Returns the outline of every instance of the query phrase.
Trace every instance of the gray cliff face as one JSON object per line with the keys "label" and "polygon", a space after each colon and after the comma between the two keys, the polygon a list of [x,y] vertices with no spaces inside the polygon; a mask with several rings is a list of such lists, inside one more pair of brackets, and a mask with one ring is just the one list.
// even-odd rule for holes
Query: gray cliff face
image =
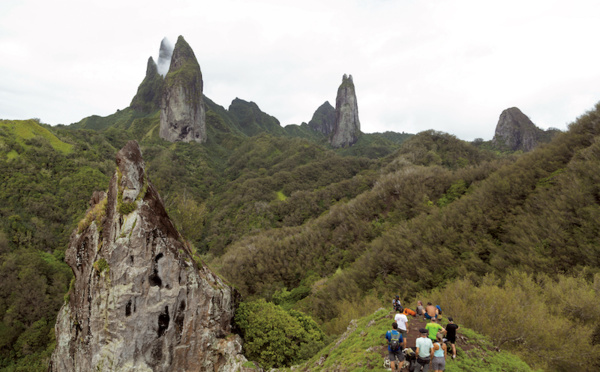
{"label": "gray cliff face", "polygon": [[327,101],[319,107],[315,112],[311,120],[308,124],[310,128],[314,130],[322,133],[328,136],[334,132],[336,120],[336,109]]}
{"label": "gray cliff face", "polygon": [[503,111],[500,116],[492,143],[496,146],[501,147],[505,147],[513,151],[521,150],[525,152],[530,151],[538,145],[543,134],[543,131],[537,127],[531,120],[516,107],[512,107]]}
{"label": "gray cliff face", "polygon": [[336,117],[334,130],[329,143],[335,148],[345,147],[353,145],[357,141],[360,134],[360,123],[358,115],[358,108],[354,84],[351,76],[344,75],[342,83],[338,89],[336,101]]}
{"label": "gray cliff face", "polygon": [[57,344],[51,360],[50,371],[229,371],[242,370],[241,366],[246,360],[241,354],[242,346],[240,336],[231,333],[231,323],[238,300],[238,294],[207,268],[195,262],[188,247],[167,215],[162,201],[156,190],[146,177],[144,164],[137,142],[131,140],[117,155],[117,170],[111,180],[108,193],[94,193],[87,216],[73,233],[66,254],[66,259],[75,276],[68,300],[60,311],[55,328]]}
{"label": "gray cliff face", "polygon": [[206,142],[206,133],[205,110],[203,99],[203,82],[200,67],[192,50],[185,40],[180,36],[174,48],[169,71],[164,80],[164,88],[162,93],[159,137],[171,142],[181,141],[186,142],[194,141],[201,142]]}

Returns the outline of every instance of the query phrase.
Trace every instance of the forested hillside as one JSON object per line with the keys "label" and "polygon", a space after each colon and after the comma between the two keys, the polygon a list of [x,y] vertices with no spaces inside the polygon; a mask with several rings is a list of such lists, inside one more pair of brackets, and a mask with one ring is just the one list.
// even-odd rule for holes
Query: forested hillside
{"label": "forested hillside", "polygon": [[[513,294],[510,290],[522,286],[551,288],[554,282],[566,287],[569,279],[586,293],[569,301],[586,303],[582,311],[599,316],[573,316],[578,307],[563,305],[567,298],[556,292],[551,298],[539,293],[539,304],[561,303],[550,315],[571,314],[563,327],[579,326],[589,331],[578,346],[588,354],[583,371],[600,362],[600,316],[589,303],[600,294],[600,142],[600,106],[581,117],[550,143],[525,154],[501,154],[458,139],[452,135],[428,130],[415,135],[392,133],[362,135],[353,147],[333,150],[322,136],[305,125],[283,127],[254,103],[237,99],[228,110],[206,99],[207,143],[170,143],[158,138],[159,111],[147,114],[128,108],[107,117],[89,117],[72,126],[49,127],[34,120],[0,122],[0,367],[9,370],[43,370],[54,343],[53,325],[72,276],[63,259],[69,236],[85,213],[93,190],[106,190],[115,167],[114,154],[131,138],[140,142],[148,175],[163,199],[170,217],[201,257],[240,291],[250,309],[263,309],[262,299],[285,310],[271,310],[275,317],[295,317],[308,330],[302,336],[324,345],[345,330],[351,319],[370,314],[397,292],[408,302],[419,296],[440,300],[477,331],[491,335],[494,342],[521,352],[533,366],[557,371],[571,366],[559,350],[557,360],[531,357],[544,347],[522,348],[543,339],[536,333],[508,340],[497,339],[483,318],[470,318],[445,290],[469,290],[459,297],[471,302],[469,294],[484,289]],[[307,359],[319,350],[305,348],[285,363]],[[314,319],[314,323],[296,311],[302,311]]]}

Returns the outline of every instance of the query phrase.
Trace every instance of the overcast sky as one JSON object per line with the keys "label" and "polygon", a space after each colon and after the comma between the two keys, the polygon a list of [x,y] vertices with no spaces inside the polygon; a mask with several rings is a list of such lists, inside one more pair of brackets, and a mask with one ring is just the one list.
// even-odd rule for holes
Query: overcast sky
{"label": "overcast sky", "polygon": [[91,115],[107,116],[129,105],[145,75],[148,56],[157,60],[161,40],[166,36],[173,44],[181,34],[193,49],[203,72],[204,94],[226,109],[235,97],[255,102],[262,110],[279,119],[282,125],[306,123],[325,100],[333,104],[344,73],[354,75],[362,132],[390,131],[414,133],[429,129],[447,132],[465,140],[492,138],[501,111],[512,106],[519,107],[538,127],[562,129],[600,101],[600,1],[570,0],[566,1],[400,0],[359,1],[345,0],[186,1],[74,0],[1,0],[0,5],[0,119],[26,119],[36,117],[49,124],[69,124]]}

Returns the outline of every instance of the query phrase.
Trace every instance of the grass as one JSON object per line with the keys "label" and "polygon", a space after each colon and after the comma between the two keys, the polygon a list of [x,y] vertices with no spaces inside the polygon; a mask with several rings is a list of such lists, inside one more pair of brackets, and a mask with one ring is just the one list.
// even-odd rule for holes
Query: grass
{"label": "grass", "polygon": [[[27,147],[25,141],[34,137],[39,136],[44,137],[56,151],[58,151],[66,155],[71,153],[73,149],[72,145],[61,141],[52,133],[47,129],[42,126],[34,119],[30,119],[28,120],[0,120],[0,127],[4,127],[14,134],[16,139],[23,147]],[[9,158],[13,158],[17,155],[9,153]]]}
{"label": "grass", "polygon": [[[387,345],[384,334],[389,330],[392,320],[389,309],[380,309],[371,315],[352,321],[346,332],[305,363],[294,368],[295,371],[389,371],[384,366],[384,359],[387,352]],[[466,337],[467,343],[464,349],[457,347],[457,360],[448,359],[446,365],[446,371],[531,371],[530,367],[517,356],[505,351],[496,351],[490,341],[485,337],[469,329],[461,327],[459,333]],[[280,371],[291,371],[291,369],[280,369]]]}

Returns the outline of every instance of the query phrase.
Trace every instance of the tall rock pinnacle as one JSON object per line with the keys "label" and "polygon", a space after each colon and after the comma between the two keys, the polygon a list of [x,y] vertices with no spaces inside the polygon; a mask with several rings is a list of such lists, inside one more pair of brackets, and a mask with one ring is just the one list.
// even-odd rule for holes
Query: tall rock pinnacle
{"label": "tall rock pinnacle", "polygon": [[157,72],[157,66],[152,57],[150,57],[147,64],[146,76],[138,88],[137,94],[134,97],[131,102],[130,107],[139,112],[150,113],[159,109],[162,96],[163,77]]}
{"label": "tall rock pinnacle", "polygon": [[205,111],[203,99],[203,84],[201,70],[193,51],[183,37],[179,36],[172,55],[169,71],[165,78],[161,102],[160,129],[159,134],[161,138],[171,142],[181,141],[186,142],[194,141],[199,142],[206,142],[206,134]]}
{"label": "tall rock pinnacle", "polygon": [[329,143],[335,148],[345,147],[353,145],[357,141],[360,134],[360,123],[358,115],[358,110],[356,94],[352,76],[348,76],[344,74],[342,83],[338,89],[336,101],[336,112],[335,127]]}
{"label": "tall rock pinnacle", "polygon": [[131,141],[116,154],[117,169],[110,182],[108,193],[95,193],[87,214],[73,233],[66,254],[66,260],[75,275],[68,297],[57,318],[56,329],[57,345],[51,360],[50,371],[228,371],[239,370],[246,360],[241,353],[241,338],[230,331],[238,294],[207,268],[194,260],[189,247],[184,241],[167,215],[162,201],[156,190],[147,178],[138,142]]}
{"label": "tall rock pinnacle", "polygon": [[539,141],[543,135],[544,131],[539,128],[524,114],[517,107],[513,107],[503,111],[500,116],[495,130],[495,134],[492,141],[495,146],[501,147],[505,147],[513,151],[521,150],[526,152],[531,150],[538,145]]}

